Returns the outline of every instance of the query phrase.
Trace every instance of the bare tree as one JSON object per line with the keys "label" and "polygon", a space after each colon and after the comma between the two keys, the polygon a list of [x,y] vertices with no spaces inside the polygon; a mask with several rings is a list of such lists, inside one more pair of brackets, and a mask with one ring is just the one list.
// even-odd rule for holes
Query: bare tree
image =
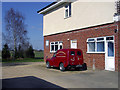
{"label": "bare tree", "polygon": [[29,42],[28,40],[26,26],[24,22],[25,20],[25,18],[20,12],[16,11],[12,8],[6,12],[5,16],[5,20],[6,26],[5,25],[6,31],[7,31],[5,36],[7,41],[7,42],[14,51],[14,53],[20,44],[22,47],[27,47],[25,46],[29,47],[27,46]]}

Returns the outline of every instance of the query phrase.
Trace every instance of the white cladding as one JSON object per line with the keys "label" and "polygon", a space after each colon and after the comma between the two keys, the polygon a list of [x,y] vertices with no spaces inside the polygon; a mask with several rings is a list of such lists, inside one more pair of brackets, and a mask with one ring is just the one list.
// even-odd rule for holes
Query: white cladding
{"label": "white cladding", "polygon": [[56,8],[51,11],[45,15],[43,17],[43,34],[44,36],[53,34],[60,33],[72,30],[85,28],[88,27],[104,24],[110,23],[114,22],[113,18],[115,11],[115,2],[82,2],[76,1],[71,4],[72,13],[71,11],[71,17],[65,19],[64,17],[65,11],[65,7],[63,6],[59,8]]}

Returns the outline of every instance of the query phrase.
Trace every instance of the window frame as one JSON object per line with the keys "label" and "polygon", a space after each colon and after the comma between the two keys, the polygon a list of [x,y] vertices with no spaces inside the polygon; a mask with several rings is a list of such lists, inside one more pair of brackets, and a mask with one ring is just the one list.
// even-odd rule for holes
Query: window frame
{"label": "window frame", "polygon": [[[65,5],[64,15],[64,19],[71,17],[71,3],[69,3]],[[66,14],[66,10],[67,12],[67,17]]]}
{"label": "window frame", "polygon": [[[105,41],[106,37],[97,37],[95,38],[88,38],[87,41],[87,53],[105,53]],[[98,52],[97,49],[98,46],[97,45],[98,42],[104,42],[104,51]],[[95,52],[93,52],[89,51],[89,44],[88,43],[90,42],[94,42],[95,44]],[[103,40],[96,40],[99,38],[103,38]],[[94,41],[89,41],[90,39],[94,39]]]}
{"label": "window frame", "polygon": [[[55,45],[58,45],[58,49],[59,51],[61,45],[63,49],[63,43],[62,41],[53,41],[55,42],[50,42],[50,53],[55,53],[56,52],[55,49]],[[54,50],[51,51],[52,47],[51,49],[51,45],[54,45]],[[54,44],[57,42],[59,44]],[[60,44],[61,42],[62,44]]]}
{"label": "window frame", "polygon": [[50,46],[49,45],[49,40],[46,40],[46,47]]}

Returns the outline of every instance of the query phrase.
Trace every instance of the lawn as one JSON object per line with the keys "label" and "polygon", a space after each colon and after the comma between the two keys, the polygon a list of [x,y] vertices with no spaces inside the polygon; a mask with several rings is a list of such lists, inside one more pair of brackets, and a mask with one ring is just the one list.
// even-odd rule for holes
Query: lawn
{"label": "lawn", "polygon": [[43,51],[37,52],[39,51],[34,51],[35,55],[35,58],[43,58],[44,56],[44,52]]}

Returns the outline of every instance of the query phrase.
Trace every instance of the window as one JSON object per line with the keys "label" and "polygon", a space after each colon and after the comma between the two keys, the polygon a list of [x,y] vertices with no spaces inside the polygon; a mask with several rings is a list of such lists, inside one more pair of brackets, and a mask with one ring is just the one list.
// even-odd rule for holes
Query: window
{"label": "window", "polygon": [[79,50],[77,53],[78,56],[81,56],[81,52]]}
{"label": "window", "polygon": [[58,50],[63,48],[63,44],[62,41],[58,42],[60,41],[56,42],[51,42],[50,45],[50,52],[56,52]]}
{"label": "window", "polygon": [[65,18],[67,18],[71,16],[71,3],[70,3],[66,5],[65,8]]}
{"label": "window", "polygon": [[70,55],[75,55],[75,52],[73,51],[71,51]]}
{"label": "window", "polygon": [[112,42],[108,42],[108,56],[110,57],[114,56],[114,44]]}
{"label": "window", "polygon": [[54,52],[53,57],[56,57],[56,53],[55,54]]}
{"label": "window", "polygon": [[95,52],[95,42],[88,42],[89,52]]}
{"label": "window", "polygon": [[104,52],[105,50],[105,46],[104,37],[99,37],[101,38],[93,38],[91,39],[90,37],[87,41],[87,47],[88,45],[87,50],[89,52]]}
{"label": "window", "polygon": [[46,40],[46,46],[49,46],[49,40]]}
{"label": "window", "polygon": [[105,47],[104,46],[104,42],[97,42],[97,52],[104,52]]}
{"label": "window", "polygon": [[71,48],[75,48],[76,50],[77,46],[77,40],[71,40]]}

